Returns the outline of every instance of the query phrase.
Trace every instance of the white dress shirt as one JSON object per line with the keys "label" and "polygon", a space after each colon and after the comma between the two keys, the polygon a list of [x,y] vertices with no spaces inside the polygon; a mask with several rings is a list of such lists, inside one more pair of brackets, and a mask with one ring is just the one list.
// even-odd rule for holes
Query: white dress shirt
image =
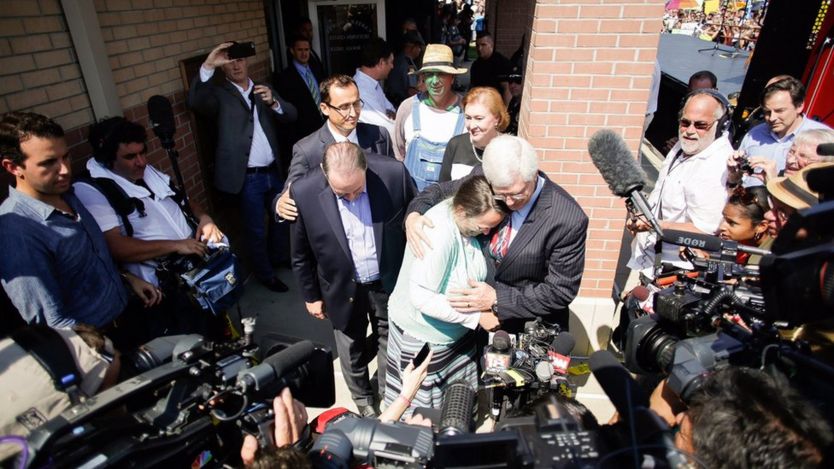
{"label": "white dress shirt", "polygon": [[378,81],[367,75],[358,68],[353,78],[354,78],[360,93],[360,98],[365,103],[360,115],[359,121],[383,127],[392,135],[394,131],[394,120],[388,117],[388,112],[396,113],[396,109],[385,95]]}
{"label": "white dress shirt", "polygon": [[[273,150],[260,124],[258,112],[258,108],[255,107],[253,114],[254,129],[247,167],[261,167],[268,166],[275,160]],[[252,102],[249,96],[253,91],[254,82],[250,78],[245,89],[230,81],[229,82],[238,90],[247,106],[251,111],[252,107]],[[208,70],[201,66],[200,69],[200,77],[202,82],[209,81],[214,74],[214,69]],[[280,114],[284,113],[279,105],[273,110]],[[255,99],[261,99],[256,96]]]}

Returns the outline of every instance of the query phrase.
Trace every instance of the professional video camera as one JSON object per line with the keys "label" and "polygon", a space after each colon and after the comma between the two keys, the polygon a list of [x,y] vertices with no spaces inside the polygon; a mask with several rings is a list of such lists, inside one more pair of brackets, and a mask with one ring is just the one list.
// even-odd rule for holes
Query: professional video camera
{"label": "professional video camera", "polygon": [[[809,343],[785,339],[783,332],[801,325],[834,318],[834,269],[827,268],[834,258],[834,202],[825,202],[793,215],[780,233],[771,253],[763,255],[759,272],[739,266],[727,266],[734,257],[731,253],[713,262],[695,262],[696,276],[679,273],[674,285],[654,293],[653,314],[639,317],[630,324],[626,332],[625,361],[627,367],[637,373],[667,373],[670,388],[685,400],[695,391],[708,373],[725,366],[743,366],[775,369],[806,383],[806,387],[820,389],[834,376],[834,369],[811,356]],[[722,253],[726,250],[727,243],[702,235],[686,235],[678,239],[705,239],[713,252],[717,242]],[[662,240],[668,241],[671,233],[668,229]]]}
{"label": "professional video camera", "polygon": [[472,407],[475,391],[464,382],[453,383],[445,396],[437,432],[433,433],[431,428],[400,423],[385,423],[352,415],[343,415],[330,421],[309,453],[314,468],[346,468],[364,463],[377,468],[402,467],[459,467],[563,468],[574,467],[623,467],[648,455],[657,467],[668,467],[684,458],[674,447],[668,427],[648,410],[648,398],[613,356],[605,352],[597,352],[590,359],[591,369],[621,414],[621,422],[617,425],[600,427],[586,408],[554,391],[548,391],[514,411],[514,415],[504,418],[491,433],[471,433]]}
{"label": "professional video camera", "polygon": [[308,406],[328,407],[335,401],[332,355],[329,350],[305,340],[273,335],[259,347],[252,343],[251,327],[247,327],[249,333],[238,341],[227,343],[211,343],[196,335],[181,336],[175,343],[169,338],[158,339],[144,346],[129,360],[137,370],[149,369],[73,407],[36,429],[29,437],[28,467],[126,467],[186,467],[198,461],[201,467],[210,460],[217,467],[238,457],[242,439],[241,430],[257,436],[262,446],[269,446],[273,438],[270,428],[273,420],[271,400],[286,386]]}

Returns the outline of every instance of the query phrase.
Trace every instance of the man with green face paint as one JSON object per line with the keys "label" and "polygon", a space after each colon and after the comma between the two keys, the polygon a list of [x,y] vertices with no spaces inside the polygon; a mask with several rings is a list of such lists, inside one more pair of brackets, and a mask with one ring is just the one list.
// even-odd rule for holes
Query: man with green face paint
{"label": "man with green face paint", "polygon": [[453,55],[449,46],[438,44],[429,44],[424,55],[422,68],[417,71],[425,84],[426,90],[402,102],[397,112],[393,137],[396,158],[404,162],[419,191],[438,180],[446,145],[451,138],[464,132],[464,118],[460,96],[453,92],[454,76],[468,72],[463,68],[456,68],[453,64]]}

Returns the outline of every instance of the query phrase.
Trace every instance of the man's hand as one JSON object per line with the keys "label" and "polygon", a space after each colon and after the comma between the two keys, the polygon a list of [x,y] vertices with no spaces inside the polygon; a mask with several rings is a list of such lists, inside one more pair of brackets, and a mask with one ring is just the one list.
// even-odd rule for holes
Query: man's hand
{"label": "man's hand", "polygon": [[746,158],[746,151],[742,150],[738,150],[733,152],[729,155],[726,163],[728,171],[727,178],[727,183],[736,183],[740,182],[744,174],[740,167],[740,162]]}
{"label": "man's hand", "polygon": [[764,183],[778,176],[778,172],[777,165],[775,161],[765,157],[750,157],[748,160],[752,168],[762,170],[754,172],[752,176],[759,179]]}
{"label": "man's hand", "polygon": [[289,191],[290,183],[286,189],[279,198],[276,209],[277,214],[283,219],[289,221],[295,221],[298,215],[297,207],[294,201],[290,196]]}
{"label": "man's hand", "polygon": [[174,241],[175,253],[183,255],[193,255],[204,256],[207,251],[207,245],[204,243],[195,239],[184,239],[182,240]]}
{"label": "man's hand", "polygon": [[424,253],[423,248],[421,243],[424,243],[429,249],[433,248],[424,230],[426,227],[430,228],[434,227],[433,223],[427,218],[416,212],[412,212],[406,217],[405,226],[408,244],[415,258],[422,259]]}
{"label": "man's hand", "polygon": [[326,319],[326,315],[323,300],[312,302],[305,302],[306,309],[310,315],[318,319]]}
{"label": "man's hand", "polygon": [[220,229],[215,224],[211,217],[207,215],[204,215],[200,217],[199,225],[195,231],[195,238],[197,241],[210,242],[216,243],[222,241],[224,235]]}
{"label": "man's hand", "polygon": [[684,411],[686,406],[674,392],[669,387],[665,378],[658,385],[651,394],[650,401],[650,409],[654,410],[670,427],[676,426],[676,415]]}
{"label": "man's hand", "polygon": [[470,288],[460,289],[450,289],[448,292],[448,300],[450,305],[459,312],[464,313],[469,313],[485,311],[490,311],[497,298],[496,292],[494,288],[484,282],[479,282],[469,279],[469,284]]}
{"label": "man's hand", "polygon": [[274,103],[274,101],[271,89],[267,86],[263,85],[255,85],[253,90],[255,94],[259,96],[268,106],[272,106]]}
{"label": "man's hand", "polygon": [[228,58],[227,49],[234,44],[231,42],[224,42],[213,49],[209,54],[203,64],[203,67],[208,70],[212,70],[228,63],[232,62],[232,60]]}
{"label": "man's hand", "polygon": [[495,314],[491,312],[481,312],[480,315],[479,324],[484,330],[489,331],[493,331],[500,327],[500,322]]}
{"label": "man's hand", "polygon": [[161,302],[163,296],[161,290],[155,286],[137,277],[131,273],[125,273],[124,277],[127,281],[132,291],[142,300],[143,304],[146,308],[157,305]]}
{"label": "man's hand", "polygon": [[[273,399],[274,423],[274,440],[277,448],[293,444],[300,439],[307,424],[307,411],[303,404],[293,398],[289,388],[284,388],[281,394]],[[258,447],[257,439],[251,435],[246,435],[241,450],[241,459],[246,466],[254,463]]]}
{"label": "man's hand", "polygon": [[634,217],[630,217],[626,222],[626,228],[632,236],[633,236],[640,232],[648,231],[652,230],[651,225],[646,221],[640,218]]}

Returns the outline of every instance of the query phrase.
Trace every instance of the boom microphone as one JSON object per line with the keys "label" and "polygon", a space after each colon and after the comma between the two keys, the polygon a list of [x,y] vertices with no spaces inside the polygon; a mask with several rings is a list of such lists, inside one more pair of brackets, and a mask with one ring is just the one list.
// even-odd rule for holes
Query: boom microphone
{"label": "boom microphone", "polygon": [[159,95],[155,95],[150,97],[147,103],[149,118],[153,131],[160,140],[163,147],[167,149],[175,147],[173,138],[176,131],[176,127],[172,107],[170,101],[166,97]]}
{"label": "boom microphone", "polygon": [[593,162],[614,195],[625,198],[644,215],[656,233],[662,235],[663,231],[651,210],[645,197],[641,191],[645,185],[646,175],[637,164],[622,137],[611,130],[603,129],[595,133],[588,142],[588,150]]}
{"label": "boom microphone", "polygon": [[457,435],[470,432],[472,424],[472,416],[475,399],[475,391],[465,380],[459,380],[450,384],[445,393],[442,406],[439,428],[439,434],[448,436]]}
{"label": "boom microphone", "polygon": [[555,337],[551,344],[551,348],[557,353],[563,355],[569,355],[573,350],[575,346],[575,340],[572,335],[568,332],[562,331]]}

